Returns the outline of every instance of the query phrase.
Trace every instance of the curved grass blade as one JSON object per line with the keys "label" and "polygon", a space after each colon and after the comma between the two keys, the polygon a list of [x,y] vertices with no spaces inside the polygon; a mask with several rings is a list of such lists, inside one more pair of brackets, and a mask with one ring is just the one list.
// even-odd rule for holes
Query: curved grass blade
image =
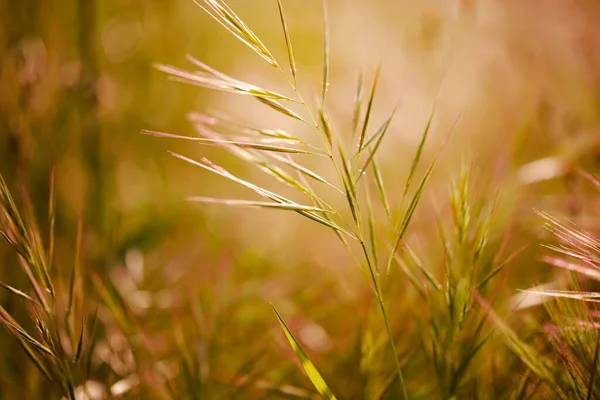
{"label": "curved grass blade", "polygon": [[271,306],[278,319],[293,350],[301,363],[303,368],[311,381],[323,399],[330,400],[335,400],[336,398],[316,368],[302,348],[290,330],[282,317],[272,303]]}
{"label": "curved grass blade", "polygon": [[277,0],[280,17],[282,25],[284,32],[290,68],[294,81],[294,87],[296,87],[296,74],[297,70],[289,32],[285,18],[282,5],[281,0]]}

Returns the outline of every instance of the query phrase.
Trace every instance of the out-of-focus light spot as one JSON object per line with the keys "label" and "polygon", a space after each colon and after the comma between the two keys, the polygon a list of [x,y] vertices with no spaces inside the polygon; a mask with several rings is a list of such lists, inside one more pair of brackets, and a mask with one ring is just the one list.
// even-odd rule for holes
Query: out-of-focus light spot
{"label": "out-of-focus light spot", "polygon": [[103,25],[101,40],[107,59],[114,63],[121,63],[132,57],[139,49],[141,44],[143,33],[143,29],[139,21],[127,19],[113,18]]}
{"label": "out-of-focus light spot", "polygon": [[[88,380],[82,385],[78,386],[74,391],[74,395],[75,400],[102,400],[106,398],[107,392],[105,387],[100,382]],[[66,396],[62,398],[66,400]]]}
{"label": "out-of-focus light spot", "polygon": [[566,170],[566,163],[558,157],[549,157],[541,159],[526,164],[519,169],[518,174],[520,181],[524,184],[528,184],[551,179],[561,176]]}
{"label": "out-of-focus light spot", "polygon": [[144,275],[144,258],[143,254],[140,250],[136,249],[129,249],[125,255],[125,261],[127,269],[130,275],[134,281],[138,284],[142,282]]}
{"label": "out-of-focus light spot", "polygon": [[316,352],[323,352],[328,350],[331,346],[331,341],[329,337],[323,328],[317,324],[312,322],[309,322],[302,327],[299,333],[301,340],[309,347]]}
{"label": "out-of-focus light spot", "polygon": [[127,378],[121,380],[117,382],[111,386],[110,391],[112,396],[118,396],[122,395],[126,393],[134,387],[139,385],[139,379],[136,374],[132,374]]}

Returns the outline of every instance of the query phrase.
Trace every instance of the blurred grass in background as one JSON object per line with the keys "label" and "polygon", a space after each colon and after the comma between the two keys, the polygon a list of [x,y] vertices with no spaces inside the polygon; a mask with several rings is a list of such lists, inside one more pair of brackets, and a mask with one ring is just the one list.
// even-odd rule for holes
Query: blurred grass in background
{"label": "blurred grass in background", "polygon": [[[314,390],[297,366],[268,304],[274,302],[338,398],[395,398],[392,359],[368,283],[331,231],[284,212],[242,210],[184,202],[187,195],[245,198],[247,194],[225,181],[170,157],[167,148],[194,157],[207,156],[230,171],[257,182],[271,182],[218,149],[138,135],[143,128],[192,136],[188,113],[221,110],[253,125],[291,130],[296,136],[308,137],[309,130],[248,99],[173,82],[151,67],[156,62],[185,67],[187,53],[237,78],[280,91],[286,82],[188,0],[66,0],[62,1],[0,0],[0,170],[17,200],[23,187],[29,192],[42,232],[47,232],[51,171],[55,169],[56,195],[55,253],[56,279],[67,286],[76,255],[78,220],[82,221],[79,292],[85,313],[93,314],[99,297],[97,340],[84,342],[90,353],[89,375],[77,379],[97,382],[105,391],[127,398],[312,398]],[[539,245],[555,240],[543,230],[544,221],[533,209],[569,218],[585,230],[598,231],[598,202],[591,185],[576,172],[580,169],[595,172],[599,166],[600,136],[600,6],[593,1],[498,2],[486,1],[331,1],[329,13],[332,31],[330,109],[336,130],[350,129],[357,76],[364,69],[369,83],[380,60],[382,71],[372,119],[379,122],[388,116],[399,97],[399,108],[379,155],[389,197],[398,202],[422,131],[437,100],[431,135],[422,158],[430,160],[446,137],[450,137],[412,223],[407,240],[427,270],[442,280],[448,247],[438,232],[453,230],[451,182],[470,181],[469,210],[478,222],[492,203],[486,260],[515,256],[489,289],[495,308],[524,340],[539,344],[546,312],[538,306],[511,312],[516,291],[560,278],[561,274],[541,261],[548,250]],[[451,389],[427,355],[424,331],[438,316],[443,327],[443,297],[424,302],[397,266],[385,294],[411,398],[443,398]],[[515,397],[518,378],[527,370],[499,336],[494,336],[472,362],[457,398]],[[300,85],[318,92],[322,80],[323,20],[320,1],[284,1],[298,66]],[[61,398],[7,333],[0,330],[0,398]],[[281,61],[287,56],[275,0],[229,2]],[[0,244],[0,282],[28,291],[27,281],[8,245]],[[0,292],[0,303],[17,321],[28,321],[23,299],[8,292]],[[114,288],[121,306],[110,306],[98,283]],[[454,363],[471,337],[465,336],[445,356]],[[124,327],[115,316],[115,307],[124,309],[132,326]],[[447,131],[460,114],[456,130]]]}

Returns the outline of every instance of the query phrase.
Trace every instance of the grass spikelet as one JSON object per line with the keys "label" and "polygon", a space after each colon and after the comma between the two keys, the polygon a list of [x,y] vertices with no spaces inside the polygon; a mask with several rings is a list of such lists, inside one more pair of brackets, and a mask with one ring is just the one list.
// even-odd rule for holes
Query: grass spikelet
{"label": "grass spikelet", "polygon": [[327,0],[322,0],[323,15],[324,23],[324,60],[323,73],[322,92],[322,96],[321,103],[324,105],[327,93],[329,87],[330,73],[330,36],[329,21]]}
{"label": "grass spikelet", "polygon": [[277,111],[284,115],[291,117],[294,119],[301,121],[309,125],[314,126],[312,123],[307,121],[290,109],[284,106],[280,103],[275,100],[265,97],[256,97],[260,102]]}
{"label": "grass spikelet", "polygon": [[290,65],[290,70],[292,74],[294,82],[294,87],[296,87],[296,74],[297,70],[290,36],[283,10],[283,6],[282,5],[281,0],[277,0],[280,17],[282,26],[284,33],[287,50],[289,63]]}
{"label": "grass spikelet", "polygon": [[428,136],[435,111],[435,106],[434,106],[428,120],[425,128],[422,135],[421,140],[419,144],[411,165],[408,177],[406,181],[405,188],[403,194],[403,198],[405,197],[410,187],[415,173],[421,157],[424,146]]}
{"label": "grass spikelet", "polygon": [[381,70],[381,66],[378,66],[374,76],[373,83],[371,89],[363,123],[362,128],[359,139],[358,148],[358,153],[360,153],[363,148],[367,133],[373,107],[374,100],[376,91],[378,84]]}
{"label": "grass spikelet", "polygon": [[[248,27],[233,11],[223,0],[195,0],[193,1],[211,17],[231,33],[243,43],[257,53],[261,57],[274,67],[279,69],[279,65],[268,49]],[[200,1],[205,5],[200,4]]]}

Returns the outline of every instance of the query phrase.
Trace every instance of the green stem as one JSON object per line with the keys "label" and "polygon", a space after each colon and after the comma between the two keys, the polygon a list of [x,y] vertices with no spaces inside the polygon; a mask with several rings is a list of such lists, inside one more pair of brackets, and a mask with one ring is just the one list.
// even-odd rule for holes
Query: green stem
{"label": "green stem", "polygon": [[374,289],[385,325],[389,341],[394,357],[395,365],[397,370],[400,383],[403,393],[403,399],[408,400],[409,399],[406,387],[395,344],[387,316],[387,313],[384,304],[382,291],[377,279],[378,274],[376,274],[373,268],[368,251],[361,235],[360,238],[362,248],[366,258],[369,270],[374,287]]}

